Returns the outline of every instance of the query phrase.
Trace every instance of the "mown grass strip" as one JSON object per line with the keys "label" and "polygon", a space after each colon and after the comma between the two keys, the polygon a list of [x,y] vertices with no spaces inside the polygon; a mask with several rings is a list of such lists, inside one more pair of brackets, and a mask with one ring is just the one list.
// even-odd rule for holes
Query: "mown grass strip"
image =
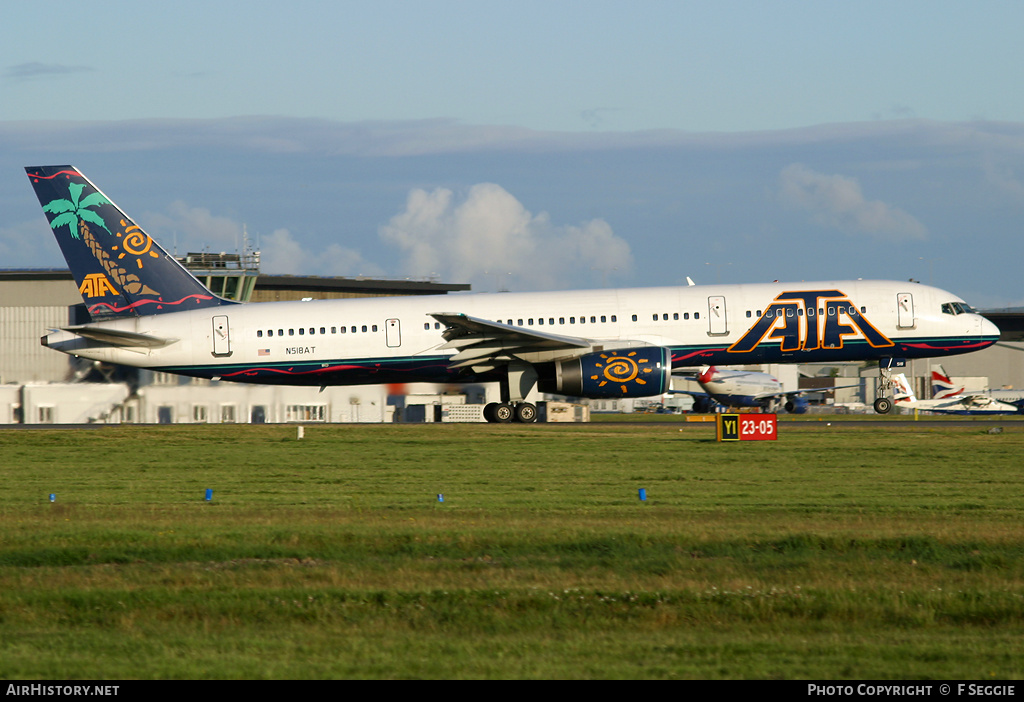
{"label": "mown grass strip", "polygon": [[713,443],[711,427],[599,425],[564,427],[423,426],[310,427],[300,442],[289,427],[111,427],[96,431],[0,432],[0,675],[10,678],[613,677],[1013,678],[1021,676],[1024,563],[1024,477],[1018,467],[1024,432],[1012,427],[1000,434],[930,423],[925,427],[875,425],[852,432],[812,426],[786,433],[775,444],[725,445]]}

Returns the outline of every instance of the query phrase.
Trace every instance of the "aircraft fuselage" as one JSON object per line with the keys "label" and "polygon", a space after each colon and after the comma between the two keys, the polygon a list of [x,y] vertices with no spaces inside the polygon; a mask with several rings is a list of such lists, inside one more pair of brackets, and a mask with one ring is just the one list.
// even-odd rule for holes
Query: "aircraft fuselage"
{"label": "aircraft fuselage", "polygon": [[[890,281],[829,281],[825,282],[671,287],[532,293],[463,294],[425,297],[394,297],[296,302],[252,303],[113,319],[89,324],[91,330],[107,329],[161,339],[163,344],[127,345],[59,330],[43,337],[44,345],[80,357],[200,377],[269,384],[336,385],[407,382],[460,382],[498,379],[494,367],[452,367],[442,334],[446,327],[430,314],[456,312],[531,331],[587,339],[595,350],[642,346],[664,347],[670,350],[673,367],[762,363],[792,363],[936,357],[983,349],[998,340],[999,329],[975,312],[949,314],[950,302],[963,302],[951,293],[922,284]],[[544,370],[543,352],[522,359]]]}

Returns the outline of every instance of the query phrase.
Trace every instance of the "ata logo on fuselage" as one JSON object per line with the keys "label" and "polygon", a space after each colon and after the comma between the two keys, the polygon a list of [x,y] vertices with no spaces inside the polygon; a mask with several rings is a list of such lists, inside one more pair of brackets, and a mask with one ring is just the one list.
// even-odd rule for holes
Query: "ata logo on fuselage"
{"label": "ata logo on fuselage", "polygon": [[103,274],[99,273],[94,273],[86,275],[79,289],[80,293],[84,296],[91,297],[104,297],[108,291],[115,296],[120,295]]}
{"label": "ata logo on fuselage", "polygon": [[743,353],[752,351],[766,340],[779,341],[782,352],[809,351],[821,349],[842,349],[846,337],[862,337],[871,347],[880,348],[894,346],[893,342],[875,328],[845,294],[837,290],[783,292],[778,295],[752,327],[736,342],[728,348],[728,352]]}

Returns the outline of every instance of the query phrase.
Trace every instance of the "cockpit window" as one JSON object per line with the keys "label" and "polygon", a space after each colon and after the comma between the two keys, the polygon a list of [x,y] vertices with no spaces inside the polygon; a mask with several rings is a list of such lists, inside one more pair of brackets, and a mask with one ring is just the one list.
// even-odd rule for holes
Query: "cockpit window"
{"label": "cockpit window", "polygon": [[977,310],[966,303],[958,302],[950,302],[941,304],[941,309],[942,313],[951,315],[968,314],[977,314]]}

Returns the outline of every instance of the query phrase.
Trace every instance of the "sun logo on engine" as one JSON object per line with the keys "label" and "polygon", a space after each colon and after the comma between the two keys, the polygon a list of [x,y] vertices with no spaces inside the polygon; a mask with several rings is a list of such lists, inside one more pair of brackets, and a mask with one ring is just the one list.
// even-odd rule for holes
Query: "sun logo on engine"
{"label": "sun logo on engine", "polygon": [[609,383],[621,384],[622,392],[626,394],[629,390],[628,383],[634,381],[640,385],[644,385],[648,382],[638,376],[653,372],[653,367],[643,367],[639,364],[651,363],[649,359],[643,358],[633,358],[638,355],[638,351],[630,351],[626,355],[608,354],[603,353],[599,355],[603,362],[594,363],[595,368],[600,370],[600,375],[592,375],[591,380],[598,381],[598,387],[603,387]]}

